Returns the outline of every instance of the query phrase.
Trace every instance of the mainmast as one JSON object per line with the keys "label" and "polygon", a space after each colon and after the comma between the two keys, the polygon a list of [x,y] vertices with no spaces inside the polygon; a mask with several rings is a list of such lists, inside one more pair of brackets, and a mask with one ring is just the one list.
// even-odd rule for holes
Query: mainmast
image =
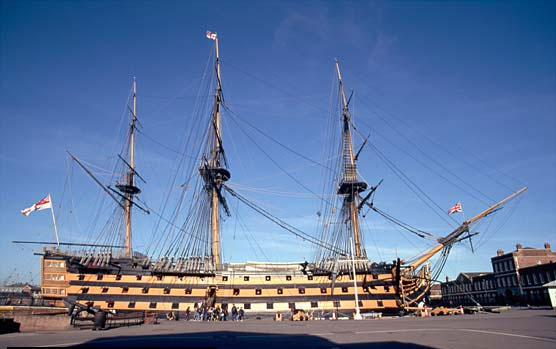
{"label": "mainmast", "polygon": [[208,159],[204,159],[204,163],[199,170],[205,182],[206,187],[210,200],[211,222],[211,251],[212,261],[215,268],[219,270],[221,263],[220,232],[219,229],[219,205],[222,204],[227,212],[228,211],[226,203],[221,193],[221,189],[224,182],[230,178],[230,172],[224,167],[226,161],[222,144],[221,126],[220,113],[221,113],[222,95],[218,39],[217,34],[211,34],[211,38],[215,39],[216,63],[216,74],[217,82],[212,113],[211,124],[210,128],[213,130],[209,144],[211,144],[210,154]]}
{"label": "mainmast", "polygon": [[360,231],[358,211],[359,193],[367,190],[367,183],[357,180],[356,160],[354,155],[352,141],[351,137],[349,105],[345,93],[338,60],[336,60],[336,68],[339,82],[343,105],[342,126],[343,124],[342,135],[342,152],[344,173],[338,189],[337,194],[344,196],[344,207],[348,212],[355,248],[355,258],[365,257],[362,252]]}
{"label": "mainmast", "polygon": [[135,132],[137,117],[137,107],[136,96],[137,90],[135,77],[133,83],[133,95],[132,99],[133,103],[132,113],[133,113],[130,125],[129,152],[129,163],[125,163],[128,167],[125,184],[117,184],[116,187],[122,192],[125,197],[124,203],[125,219],[126,228],[125,243],[125,257],[132,257],[131,237],[132,239],[131,214],[131,208],[134,196],[140,193],[140,189],[135,186],[135,181],[134,177],[136,172],[135,169]]}

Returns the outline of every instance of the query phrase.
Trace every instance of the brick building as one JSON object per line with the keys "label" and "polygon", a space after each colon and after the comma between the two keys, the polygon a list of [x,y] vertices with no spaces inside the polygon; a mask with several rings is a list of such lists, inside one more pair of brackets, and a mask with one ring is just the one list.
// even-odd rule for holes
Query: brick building
{"label": "brick building", "polygon": [[522,269],[538,265],[556,262],[556,252],[551,251],[551,245],[545,242],[544,249],[538,249],[527,247],[523,248],[521,244],[516,244],[516,250],[505,254],[503,250],[497,250],[497,256],[491,258],[492,266],[494,273],[498,291],[498,303],[504,304],[510,304],[525,303],[525,295],[522,282],[520,275]]}
{"label": "brick building", "polygon": [[477,303],[482,305],[527,304],[544,305],[549,304],[547,289],[543,289],[543,285],[556,279],[556,252],[552,251],[549,243],[544,243],[544,249],[525,247],[520,244],[516,244],[516,250],[505,254],[503,250],[497,250],[497,255],[491,258],[492,272],[486,272],[460,273],[454,281],[447,281],[441,285],[443,303],[455,305],[473,305]]}
{"label": "brick building", "polygon": [[524,300],[527,304],[534,305],[543,305],[550,304],[550,301],[548,291],[546,284],[556,280],[556,262],[549,262],[551,263],[541,264],[520,269],[520,279]]}
{"label": "brick building", "polygon": [[497,290],[493,272],[461,272],[455,280],[449,281],[447,277],[446,282],[441,284],[442,298],[442,303],[449,305],[475,305],[478,303],[482,305],[487,305],[496,304],[497,296]]}

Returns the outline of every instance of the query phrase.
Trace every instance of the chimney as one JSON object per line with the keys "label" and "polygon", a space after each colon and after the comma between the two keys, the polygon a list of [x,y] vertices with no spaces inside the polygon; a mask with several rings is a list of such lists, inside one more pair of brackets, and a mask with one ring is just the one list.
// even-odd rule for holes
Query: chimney
{"label": "chimney", "polygon": [[545,242],[544,245],[545,250],[549,251],[550,253],[551,249],[551,245],[547,242]]}
{"label": "chimney", "polygon": [[446,276],[446,282],[447,282],[451,281],[449,280],[449,276]]}
{"label": "chimney", "polygon": [[505,252],[501,249],[498,249],[497,252],[497,256],[502,256],[504,253]]}
{"label": "chimney", "polygon": [[518,251],[522,249],[522,245],[523,244],[519,243],[517,244],[516,245],[516,250]]}

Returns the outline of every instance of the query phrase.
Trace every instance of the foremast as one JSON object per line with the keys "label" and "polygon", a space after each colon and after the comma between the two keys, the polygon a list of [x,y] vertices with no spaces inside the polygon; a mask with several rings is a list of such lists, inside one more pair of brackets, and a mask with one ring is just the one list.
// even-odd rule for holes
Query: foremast
{"label": "foremast", "polygon": [[356,165],[356,158],[354,154],[351,133],[351,118],[349,110],[349,103],[346,97],[338,60],[336,60],[336,69],[338,77],[343,106],[342,121],[342,153],[343,175],[336,194],[344,196],[343,210],[347,210],[348,217],[350,222],[355,248],[355,256],[357,259],[366,257],[362,247],[359,221],[358,208],[360,199],[359,194],[367,189],[367,183],[363,181],[358,180]]}
{"label": "foremast", "polygon": [[210,200],[211,232],[211,253],[213,266],[218,270],[221,266],[221,254],[219,220],[219,207],[221,203],[228,212],[226,203],[221,192],[222,185],[230,178],[230,173],[227,169],[226,160],[222,143],[221,122],[221,109],[223,101],[222,92],[218,39],[217,34],[213,34],[215,42],[216,62],[216,88],[212,110],[210,130],[211,129],[209,142],[210,150],[208,158],[204,158],[199,171],[205,183],[205,187]]}

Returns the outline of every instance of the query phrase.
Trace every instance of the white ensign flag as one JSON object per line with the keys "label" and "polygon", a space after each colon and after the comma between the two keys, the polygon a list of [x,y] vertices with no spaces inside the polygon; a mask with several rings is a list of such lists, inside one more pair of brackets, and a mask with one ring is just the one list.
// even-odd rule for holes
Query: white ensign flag
{"label": "white ensign flag", "polygon": [[32,205],[31,207],[23,209],[21,212],[23,215],[27,216],[32,212],[51,208],[52,206],[50,195],[50,194],[44,198]]}
{"label": "white ensign flag", "polygon": [[206,32],[206,37],[209,39],[216,40],[217,36],[217,34],[215,33],[213,33],[209,31]]}

